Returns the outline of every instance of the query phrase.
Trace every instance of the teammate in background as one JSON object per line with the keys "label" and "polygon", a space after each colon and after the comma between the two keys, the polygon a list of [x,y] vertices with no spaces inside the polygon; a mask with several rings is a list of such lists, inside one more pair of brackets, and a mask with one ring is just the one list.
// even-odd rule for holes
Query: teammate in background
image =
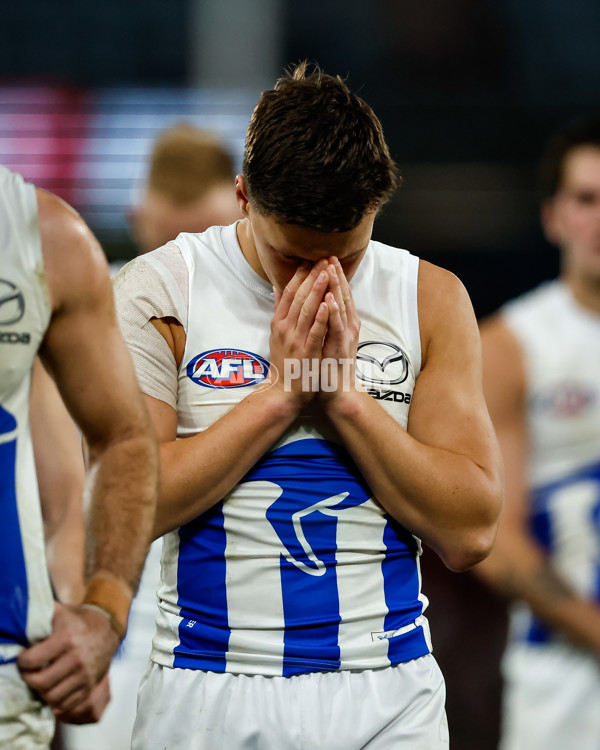
{"label": "teammate in background", "polygon": [[[132,225],[139,252],[143,254],[162,245],[182,231],[201,232],[213,224],[228,224],[241,217],[235,194],[233,161],[222,141],[211,133],[187,124],[178,124],[160,134],[153,148],[147,181],[140,203],[134,207],[131,215]],[[138,688],[147,666],[155,629],[162,540],[158,538],[151,546],[137,593],[132,606],[127,634],[111,664],[110,677],[111,701],[98,724],[82,726],[64,725],[61,730],[64,750],[129,750],[136,709]],[[116,271],[115,264],[110,265]]]}
{"label": "teammate in background", "polygon": [[149,252],[165,244],[182,232],[200,232],[213,225],[227,224],[240,217],[239,210],[232,185],[234,174],[234,166],[230,154],[219,138],[212,133],[185,123],[181,123],[165,131],[158,137],[152,152],[148,177],[141,202],[132,209],[130,217],[133,234],[140,253]]}
{"label": "teammate in background", "polygon": [[544,192],[541,219],[548,239],[560,248],[562,265],[560,277],[507,304],[499,313],[481,324],[485,395],[503,453],[506,471],[506,504],[493,554],[475,570],[496,589],[514,600],[510,635],[503,662],[504,696],[501,750],[596,750],[600,745],[600,422],[600,118],[572,122],[552,137],[542,161]]}
{"label": "teammate in background", "polygon": [[340,80],[301,65],[261,96],[248,129],[243,174],[236,177],[236,196],[244,220],[197,235],[186,234],[129,264],[115,280],[119,316],[162,446],[162,487],[154,534],[165,534],[157,625],[149,667],[140,689],[133,747],[137,750],[259,747],[263,750],[305,746],[347,750],[398,746],[433,750],[447,747],[444,682],[431,652],[419,573],[420,538],[428,542],[453,570],[465,570],[489,553],[501,504],[500,460],[481,389],[479,336],[469,297],[456,277],[403,251],[370,240],[376,214],[399,184],[376,114]]}
{"label": "teammate in background", "polygon": [[[156,444],[126,348],[118,330],[107,268],[102,251],[82,219],[60,199],[25,182],[20,176],[0,167],[0,242],[2,295],[0,309],[0,497],[3,519],[0,532],[0,745],[14,749],[47,748],[53,733],[54,717],[72,721],[96,720],[107,701],[106,682],[101,682],[126,627],[129,608],[147,550],[155,512],[158,464]],[[44,548],[43,526],[29,424],[29,402],[32,367],[38,351],[55,380],[62,397],[82,431],[89,446],[89,544],[86,563],[86,588],[81,606],[64,605],[53,601]]]}

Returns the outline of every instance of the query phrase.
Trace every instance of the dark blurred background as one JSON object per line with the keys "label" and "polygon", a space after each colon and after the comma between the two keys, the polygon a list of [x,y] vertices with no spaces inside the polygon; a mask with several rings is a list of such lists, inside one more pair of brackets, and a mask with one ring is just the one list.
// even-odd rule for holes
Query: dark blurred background
{"label": "dark blurred background", "polygon": [[[0,162],[74,203],[97,233],[110,259],[132,257],[135,252],[126,217],[145,176],[146,160],[153,140],[160,130],[182,119],[213,130],[226,140],[239,167],[247,121],[260,91],[271,86],[286,64],[309,58],[331,73],[340,74],[377,110],[405,184],[377,222],[375,238],[400,246],[455,272],[468,287],[478,318],[493,312],[503,301],[557,273],[557,253],[544,239],[539,226],[536,165],[544,141],[554,127],[572,115],[600,113],[600,3],[596,0],[429,0],[413,3],[390,0],[302,0],[137,0],[82,3],[75,0],[0,1]],[[447,676],[449,717],[453,750],[493,750],[496,744],[500,685],[498,665],[505,625],[505,606],[469,575],[449,574],[430,551],[423,559],[424,592],[433,600],[429,609],[435,652]]]}

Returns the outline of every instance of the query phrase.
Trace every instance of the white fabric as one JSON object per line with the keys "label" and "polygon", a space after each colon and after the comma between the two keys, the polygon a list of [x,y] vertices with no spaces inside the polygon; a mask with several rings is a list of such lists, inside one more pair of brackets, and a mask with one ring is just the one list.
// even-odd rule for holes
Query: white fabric
{"label": "white fabric", "polygon": [[32,694],[23,681],[15,663],[2,665],[0,669],[0,747],[4,750],[48,750],[54,733],[55,721],[51,710]]}
{"label": "white fabric", "polygon": [[152,663],[142,683],[132,750],[290,750],[448,750],[448,731],[444,708],[445,690],[443,678],[434,657],[428,655],[404,664],[379,670],[300,674],[292,678],[236,675],[181,669],[172,670]]}
{"label": "white fabric", "polygon": [[528,418],[530,445],[529,479],[532,486],[550,483],[600,460],[600,317],[577,304],[564,284],[556,281],[546,283],[506,305],[503,311],[504,320],[521,345],[525,362],[527,386]]}
{"label": "white fabric", "polygon": [[177,376],[177,368],[173,354],[164,338],[150,322],[152,318],[163,318],[170,317],[180,321],[185,320],[187,313],[180,293],[176,285],[168,289],[150,263],[139,264],[133,261],[124,266],[117,274],[114,280],[115,298],[120,328],[132,358],[139,385],[146,394],[165,402],[175,409],[177,398],[176,380]]}
{"label": "white fabric", "polygon": [[568,645],[553,643],[543,647],[518,644],[506,654],[503,664],[503,672],[506,688],[504,694],[502,737],[499,750],[598,750],[600,746],[600,662],[584,652]]}

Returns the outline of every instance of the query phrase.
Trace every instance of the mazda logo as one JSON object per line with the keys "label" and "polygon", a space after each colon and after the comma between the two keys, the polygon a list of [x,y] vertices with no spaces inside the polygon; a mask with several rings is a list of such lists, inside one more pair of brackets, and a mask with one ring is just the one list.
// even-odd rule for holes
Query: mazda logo
{"label": "mazda logo", "polygon": [[357,348],[357,357],[356,366],[358,377],[365,382],[389,385],[394,385],[404,382],[408,375],[408,360],[405,354],[399,346],[389,342],[367,341],[359,344]]}
{"label": "mazda logo", "polygon": [[10,281],[4,279],[0,279],[0,325],[8,325],[16,323],[23,317],[25,309],[25,304],[23,295],[16,285]]}

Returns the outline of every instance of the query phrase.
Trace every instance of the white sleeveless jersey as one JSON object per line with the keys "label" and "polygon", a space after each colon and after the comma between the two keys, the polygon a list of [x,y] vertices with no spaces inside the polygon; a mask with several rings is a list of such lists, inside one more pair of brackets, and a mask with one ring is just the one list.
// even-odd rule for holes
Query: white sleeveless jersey
{"label": "white sleeveless jersey", "polygon": [[[163,666],[264,675],[290,675],[304,672],[375,668],[413,659],[430,652],[428,631],[423,612],[427,602],[420,592],[420,541],[390,518],[374,498],[345,449],[318,416],[299,418],[270,452],[212,510],[165,536],[157,627],[151,658]],[[268,368],[270,324],[273,313],[273,287],[257,275],[246,262],[236,238],[236,225],[212,228],[200,235],[182,234],[176,240],[189,270],[189,309],[186,321],[187,344],[178,376],[178,434],[181,439],[206,429],[263,382]],[[404,428],[421,359],[417,307],[418,259],[406,252],[372,241],[351,285],[362,324],[357,366],[366,387]],[[152,263],[172,292],[177,285],[152,252],[136,261]]]}
{"label": "white sleeveless jersey", "polygon": [[[520,298],[509,303],[503,310],[504,319],[522,346],[526,372],[529,439],[529,484],[530,488],[529,517],[531,532],[549,556],[556,571],[579,595],[600,601],[600,317],[576,304],[565,284],[556,281],[546,283]],[[554,638],[548,625],[534,617],[524,605],[518,605],[513,620],[513,633],[518,640],[523,639],[533,643],[544,643]]]}
{"label": "white sleeveless jersey", "polygon": [[48,635],[51,630],[53,602],[46,564],[42,521],[29,423],[29,400],[32,363],[49,322],[50,312],[39,234],[35,188],[20,177],[0,166],[0,498],[2,521],[0,525],[0,663],[13,660],[22,648]]}

